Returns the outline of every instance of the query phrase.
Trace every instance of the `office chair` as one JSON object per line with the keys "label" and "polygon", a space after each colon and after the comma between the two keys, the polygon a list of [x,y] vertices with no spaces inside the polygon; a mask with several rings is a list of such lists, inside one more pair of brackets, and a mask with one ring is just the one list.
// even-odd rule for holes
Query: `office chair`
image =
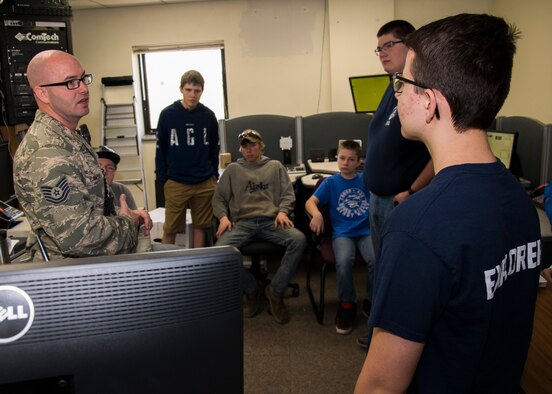
{"label": "office chair", "polygon": [[[238,248],[243,256],[249,256],[251,259],[251,266],[249,270],[252,274],[264,287],[270,283],[267,270],[261,266],[261,261],[263,256],[272,257],[274,256],[279,257],[284,255],[286,250],[284,246],[277,245],[268,241],[260,240],[254,240]],[[300,293],[300,289],[298,283],[289,283],[287,287],[291,289],[291,297],[298,297]],[[218,227],[218,220],[214,220],[210,236],[211,240],[210,245],[216,245],[216,230]]]}
{"label": "office chair", "polygon": [[[251,266],[250,271],[257,280],[262,283],[264,287],[270,283],[270,279],[268,279],[268,273],[261,265],[262,256],[282,256],[285,252],[285,247],[267,241],[257,240],[240,247],[240,251],[242,255],[251,257]],[[300,293],[299,285],[296,283],[289,283],[287,287],[291,289],[291,297],[298,297]]]}

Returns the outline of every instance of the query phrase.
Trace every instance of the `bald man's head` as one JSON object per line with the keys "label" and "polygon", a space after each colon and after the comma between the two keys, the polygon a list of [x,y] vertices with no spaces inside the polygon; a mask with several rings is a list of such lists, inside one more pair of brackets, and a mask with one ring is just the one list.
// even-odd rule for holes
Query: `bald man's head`
{"label": "bald man's head", "polygon": [[[56,119],[72,130],[76,128],[81,117],[89,113],[88,103],[88,86],[82,82],[85,75],[85,71],[78,60],[73,56],[65,52],[57,50],[48,50],[39,53],[30,61],[27,70],[27,78],[32,89],[39,109]],[[69,89],[65,82],[77,79],[78,87]],[[91,79],[86,82],[91,83]]]}
{"label": "bald man's head", "polygon": [[77,59],[73,56],[63,51],[57,50],[48,50],[39,53],[32,58],[27,67],[27,78],[32,89],[33,88],[42,84],[60,81],[64,79],[54,80],[56,76],[56,67],[66,62],[72,63],[76,62],[80,65]]}

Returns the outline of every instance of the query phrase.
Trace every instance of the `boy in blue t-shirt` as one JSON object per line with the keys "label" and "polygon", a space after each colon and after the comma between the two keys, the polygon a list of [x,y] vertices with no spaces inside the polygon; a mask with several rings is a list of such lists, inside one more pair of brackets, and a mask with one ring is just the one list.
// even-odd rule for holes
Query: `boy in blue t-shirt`
{"label": "boy in blue t-shirt", "polygon": [[333,232],[332,237],[332,246],[336,261],[336,272],[338,291],[339,306],[336,317],[336,331],[340,334],[348,334],[352,331],[356,310],[357,297],[354,286],[353,277],[353,267],[355,260],[357,247],[368,266],[368,274],[366,290],[365,312],[369,314],[373,281],[373,268],[374,254],[371,240],[369,222],[369,194],[364,185],[361,172],[357,174],[356,170],[360,163],[361,151],[360,145],[356,141],[346,140],[340,144],[338,151],[337,162],[340,172],[324,180],[305,204],[306,210],[311,216],[310,227],[312,231],[318,235],[323,232],[324,223],[322,214],[318,207],[328,205]]}

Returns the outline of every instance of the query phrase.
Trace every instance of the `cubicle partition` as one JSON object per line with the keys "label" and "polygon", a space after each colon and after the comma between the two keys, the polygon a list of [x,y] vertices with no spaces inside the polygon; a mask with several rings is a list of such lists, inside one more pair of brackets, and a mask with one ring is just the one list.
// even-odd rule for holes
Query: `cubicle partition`
{"label": "cubicle partition", "polygon": [[238,137],[240,133],[247,129],[253,129],[260,132],[266,146],[265,151],[265,155],[272,159],[278,160],[284,162],[284,151],[280,148],[282,142],[285,145],[289,143],[288,137],[291,137],[290,164],[300,163],[300,138],[296,126],[297,118],[287,116],[267,114],[260,115],[252,115],[223,120],[219,120],[219,133],[222,153],[230,153],[233,162],[240,157],[239,150],[239,142]]}
{"label": "cubicle partition", "polygon": [[518,176],[530,181],[533,188],[547,181],[552,173],[550,170],[551,128],[539,121],[531,118],[520,116],[510,116],[496,118],[496,128],[503,131],[518,132],[518,137],[516,151],[519,162]]}
{"label": "cubicle partition", "polygon": [[339,140],[343,139],[358,140],[362,141],[362,148],[365,153],[368,136],[368,127],[372,117],[372,114],[348,112],[328,112],[307,116],[302,118],[301,127],[301,132],[303,139],[303,149],[302,156],[305,163],[310,157],[311,150],[322,150],[329,159],[333,161],[333,152],[337,149]]}
{"label": "cubicle partition", "polygon": [[240,157],[238,135],[246,129],[254,129],[261,133],[266,144],[265,155],[285,163],[283,148],[291,141],[291,147],[289,156],[290,164],[301,164],[306,163],[312,150],[320,150],[324,152],[324,156],[328,157],[329,151],[337,149],[339,140],[344,139],[362,140],[362,149],[365,151],[368,137],[368,128],[372,115],[368,114],[349,112],[329,112],[302,117],[300,116],[294,117],[266,114],[252,115],[228,119],[219,120],[219,131],[222,153],[230,153],[233,162]]}

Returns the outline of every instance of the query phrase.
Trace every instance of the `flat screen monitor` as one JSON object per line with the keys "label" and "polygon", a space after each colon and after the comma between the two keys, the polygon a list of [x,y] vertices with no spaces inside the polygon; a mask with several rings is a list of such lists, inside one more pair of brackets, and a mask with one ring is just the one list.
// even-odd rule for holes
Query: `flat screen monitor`
{"label": "flat screen monitor", "polygon": [[66,260],[44,263],[0,265],[0,393],[150,394],[157,393],[243,393],[243,329],[241,280],[242,258],[238,250],[231,246]]}
{"label": "flat screen monitor", "polygon": [[487,132],[488,140],[491,150],[496,157],[501,160],[505,167],[511,169],[515,152],[516,145],[517,139],[517,133],[513,132],[499,131],[495,130],[488,130]]}
{"label": "flat screen monitor", "polygon": [[357,76],[349,77],[350,86],[355,110],[358,113],[370,113],[375,112],[390,82],[390,76],[387,74],[378,74],[380,75]]}
{"label": "flat screen monitor", "polygon": [[0,201],[10,201],[14,196],[13,174],[12,165],[12,158],[11,158],[8,146],[8,142],[0,142]]}

